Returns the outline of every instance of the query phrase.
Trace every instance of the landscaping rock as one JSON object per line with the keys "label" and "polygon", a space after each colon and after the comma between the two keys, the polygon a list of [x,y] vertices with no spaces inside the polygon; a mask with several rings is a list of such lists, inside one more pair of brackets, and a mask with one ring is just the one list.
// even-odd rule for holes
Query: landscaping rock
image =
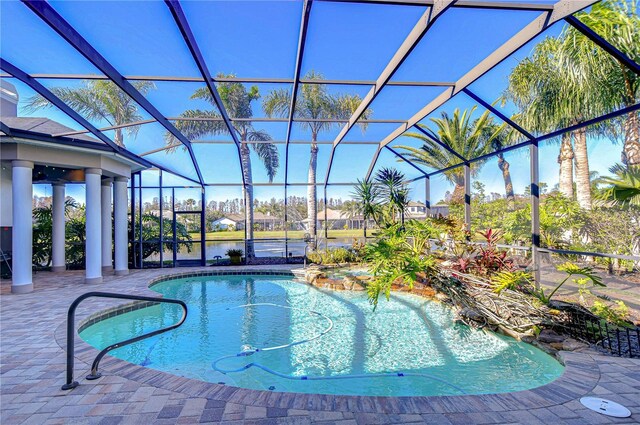
{"label": "landscaping rock", "polygon": [[565,340],[564,336],[560,335],[552,330],[547,329],[543,329],[538,336],[538,341],[551,344],[552,343],[561,343]]}
{"label": "landscaping rock", "polygon": [[459,315],[463,318],[477,322],[485,322],[485,320],[484,316],[475,310],[474,310],[470,308],[463,308],[463,309],[459,311]]}
{"label": "landscaping rock", "polygon": [[584,349],[589,347],[589,345],[580,341],[576,340],[572,338],[567,338],[562,344],[562,349],[566,351],[572,351]]}

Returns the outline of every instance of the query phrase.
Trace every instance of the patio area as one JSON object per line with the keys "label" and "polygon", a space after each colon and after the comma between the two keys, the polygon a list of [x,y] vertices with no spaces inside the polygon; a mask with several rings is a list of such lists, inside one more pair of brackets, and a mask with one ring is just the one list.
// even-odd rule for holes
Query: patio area
{"label": "patio area", "polygon": [[[403,397],[397,398],[314,395],[248,390],[177,377],[107,357],[101,367],[104,376],[95,382],[82,379],[98,351],[79,340],[76,341],[76,377],[81,385],[70,391],[61,391],[65,375],[65,354],[64,350],[66,310],[71,300],[87,291],[106,291],[142,295],[158,295],[147,288],[149,282],[161,275],[207,271],[212,268],[185,268],[178,270],[132,270],[129,276],[105,276],[103,284],[84,284],[84,272],[39,272],[34,277],[34,293],[27,295],[10,295],[10,281],[2,280],[2,303],[3,323],[0,340],[3,350],[1,369],[2,393],[2,409],[0,421],[4,424],[132,424],[217,423],[240,424],[377,424],[400,423],[457,424],[573,424],[638,423],[640,419],[640,360],[604,356],[591,352],[561,352],[567,370],[559,380],[537,389],[507,394],[450,397]],[[632,417],[624,419],[610,418],[588,410],[578,402],[584,395],[597,395],[620,403],[631,409]],[[77,323],[97,310],[113,306],[113,301],[95,300],[86,301],[79,309]],[[269,266],[270,270],[288,270],[293,266]],[[247,266],[228,270],[247,270]]]}

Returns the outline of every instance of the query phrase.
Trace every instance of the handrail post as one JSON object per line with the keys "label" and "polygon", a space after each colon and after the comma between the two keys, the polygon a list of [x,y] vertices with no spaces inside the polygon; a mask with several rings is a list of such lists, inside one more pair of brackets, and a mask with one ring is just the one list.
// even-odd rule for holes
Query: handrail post
{"label": "handrail post", "polygon": [[183,315],[179,322],[171,326],[167,327],[110,345],[99,352],[92,365],[91,373],[85,378],[89,380],[98,379],[101,375],[98,371],[98,366],[101,360],[109,351],[176,328],[182,325],[186,319],[188,313],[187,304],[180,300],[122,294],[99,292],[89,292],[80,296],[73,301],[68,310],[67,317],[67,340],[66,383],[60,388],[63,390],[69,390],[76,387],[80,384],[73,379],[74,369],[75,326],[75,312],[80,302],[87,298],[92,297],[133,300],[136,301],[144,301],[160,303],[177,304],[183,308]]}
{"label": "handrail post", "polygon": [[66,383],[60,388],[63,390],[69,390],[76,387],[80,384],[73,379],[74,371],[74,364],[75,328],[75,310],[77,305],[76,300],[70,305],[67,315],[67,333],[66,374]]}

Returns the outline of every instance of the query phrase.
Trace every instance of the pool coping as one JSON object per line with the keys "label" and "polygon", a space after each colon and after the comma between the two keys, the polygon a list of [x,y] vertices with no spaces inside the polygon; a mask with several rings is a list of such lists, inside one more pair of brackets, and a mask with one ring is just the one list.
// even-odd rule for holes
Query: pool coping
{"label": "pool coping", "polygon": [[[183,377],[133,364],[108,355],[102,360],[100,371],[105,375],[116,375],[140,383],[184,394],[191,397],[200,397],[245,405],[291,409],[371,413],[396,413],[400,414],[496,412],[515,410],[543,408],[565,403],[591,393],[596,386],[600,377],[600,371],[592,357],[584,353],[561,351],[558,358],[565,366],[564,372],[558,379],[539,387],[527,390],[507,393],[447,396],[408,396],[400,397],[378,396],[361,396],[280,392],[249,389],[218,384]],[[150,288],[156,284],[170,279],[220,275],[270,275],[293,276],[290,271],[261,269],[259,270],[195,271],[170,273],[148,280],[144,288],[133,286],[137,294],[142,290],[155,296],[162,296]],[[99,351],[77,336],[75,347],[75,359],[87,365],[92,363]],[[127,311],[135,303],[123,302],[109,309],[104,309],[80,322],[80,328],[101,315]],[[66,344],[66,324],[60,324],[53,333],[57,344],[65,350]]]}

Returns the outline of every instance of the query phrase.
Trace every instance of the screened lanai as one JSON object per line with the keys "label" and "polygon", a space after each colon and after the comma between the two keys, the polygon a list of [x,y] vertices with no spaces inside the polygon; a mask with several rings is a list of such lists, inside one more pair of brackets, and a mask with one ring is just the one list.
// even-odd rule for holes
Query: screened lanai
{"label": "screened lanai", "polygon": [[[167,267],[185,264],[218,264],[230,249],[242,249],[248,261],[270,257],[291,261],[320,246],[346,245],[371,235],[376,226],[354,207],[354,184],[375,179],[380,170],[400,170],[410,189],[407,217],[419,219],[432,215],[459,217],[470,234],[488,227],[509,228],[504,244],[519,250],[538,268],[541,254],[571,253],[632,263],[638,261],[637,235],[614,222],[617,244],[611,230],[599,228],[587,235],[582,229],[603,222],[593,211],[597,205],[583,189],[612,174],[614,164],[640,164],[638,52],[600,20],[599,2],[586,0],[536,1],[427,0],[309,1],[114,1],[104,2],[36,1],[2,2],[1,56],[3,108],[0,118],[3,144],[37,143],[114,154],[132,164],[128,184],[128,267]],[[555,42],[576,46],[573,53],[594,57],[604,63],[602,74],[592,73],[574,84],[545,72],[572,58],[570,54],[552,51]],[[36,164],[32,179],[34,199],[46,200],[60,178]],[[64,178],[67,196],[90,208],[84,179]],[[575,205],[555,204],[557,192],[575,200]],[[532,95],[532,86],[544,87],[541,101]],[[619,4],[635,14],[636,2],[627,1]],[[603,81],[615,89],[597,92]],[[621,223],[638,218],[619,215]],[[41,125],[44,118],[57,125]],[[570,227],[579,218],[582,227]]]}

